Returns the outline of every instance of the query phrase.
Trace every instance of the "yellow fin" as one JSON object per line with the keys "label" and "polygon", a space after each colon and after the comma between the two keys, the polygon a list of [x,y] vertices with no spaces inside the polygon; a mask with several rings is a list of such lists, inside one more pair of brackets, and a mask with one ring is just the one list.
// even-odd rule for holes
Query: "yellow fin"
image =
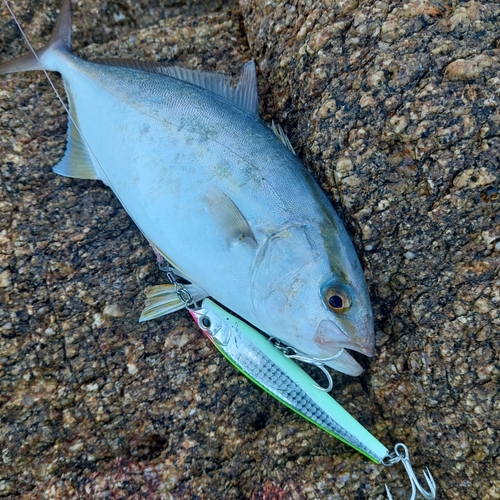
{"label": "yellow fin", "polygon": [[[142,322],[157,318],[177,311],[185,307],[185,303],[180,299],[177,292],[178,286],[171,284],[164,284],[151,287],[146,295],[145,307],[142,312],[139,321]],[[195,285],[191,284],[181,285],[191,296],[194,302],[200,301],[208,296],[202,289]]]}

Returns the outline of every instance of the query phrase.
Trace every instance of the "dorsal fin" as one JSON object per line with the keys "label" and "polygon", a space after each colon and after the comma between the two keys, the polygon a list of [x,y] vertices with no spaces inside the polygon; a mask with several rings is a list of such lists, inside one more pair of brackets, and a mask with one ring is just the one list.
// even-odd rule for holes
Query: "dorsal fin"
{"label": "dorsal fin", "polygon": [[255,116],[258,116],[258,96],[255,63],[250,61],[244,65],[241,71],[237,86],[235,88],[231,82],[231,77],[218,73],[212,73],[184,68],[175,66],[169,66],[159,63],[147,61],[139,61],[127,59],[119,59],[106,58],[91,61],[98,63],[112,66],[128,68],[160,74],[172,77],[208,90],[222,97],[235,106],[242,110]]}

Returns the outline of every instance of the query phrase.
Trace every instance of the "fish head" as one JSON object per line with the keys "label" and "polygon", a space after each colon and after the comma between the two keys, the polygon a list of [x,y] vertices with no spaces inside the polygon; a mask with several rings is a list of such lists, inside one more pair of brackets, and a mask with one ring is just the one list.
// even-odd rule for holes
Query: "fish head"
{"label": "fish head", "polygon": [[368,356],[375,354],[373,316],[364,274],[353,246],[343,226],[340,234],[333,228],[323,231],[304,225],[290,225],[272,233],[261,247],[254,264],[252,276],[252,292],[253,312],[266,333],[281,340],[306,355],[317,358],[328,358],[338,355],[336,359],[325,363],[333,368],[350,375],[360,375],[362,367],[345,351],[339,354],[342,349],[354,350]]}

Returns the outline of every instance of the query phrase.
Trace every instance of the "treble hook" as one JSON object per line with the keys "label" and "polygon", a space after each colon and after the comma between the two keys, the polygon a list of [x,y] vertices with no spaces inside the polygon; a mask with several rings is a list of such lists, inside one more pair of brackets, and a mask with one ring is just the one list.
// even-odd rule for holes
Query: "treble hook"
{"label": "treble hook", "polygon": [[321,386],[318,384],[313,384],[313,387],[325,392],[330,392],[333,388],[333,380],[331,375],[325,367],[324,363],[335,360],[343,354],[344,350],[342,347],[339,352],[332,356],[328,358],[317,358],[296,352],[296,354],[285,354],[285,356],[291,359],[301,361],[315,366],[321,370],[327,378],[328,384],[326,387]]}
{"label": "treble hook", "polygon": [[[410,500],[415,500],[417,491],[417,489],[426,500],[435,500],[437,488],[433,477],[429,469],[423,470],[423,473],[430,491],[425,490],[416,476],[410,461],[409,452],[407,446],[402,443],[395,444],[394,452],[387,457],[387,460],[382,461],[383,465],[390,466],[401,461],[409,477],[412,489]],[[389,500],[394,500],[386,483],[385,487]],[[404,451],[401,451],[397,448],[400,448]]]}

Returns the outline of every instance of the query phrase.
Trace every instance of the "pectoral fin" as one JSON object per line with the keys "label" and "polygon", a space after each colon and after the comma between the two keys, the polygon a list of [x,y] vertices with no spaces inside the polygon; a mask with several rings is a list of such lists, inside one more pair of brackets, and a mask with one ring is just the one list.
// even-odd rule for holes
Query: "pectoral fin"
{"label": "pectoral fin", "polygon": [[223,232],[227,239],[230,246],[234,244],[247,244],[251,246],[257,246],[257,242],[248,222],[236,205],[224,192],[214,185],[210,185],[207,191],[207,198],[210,211],[216,224]]}

